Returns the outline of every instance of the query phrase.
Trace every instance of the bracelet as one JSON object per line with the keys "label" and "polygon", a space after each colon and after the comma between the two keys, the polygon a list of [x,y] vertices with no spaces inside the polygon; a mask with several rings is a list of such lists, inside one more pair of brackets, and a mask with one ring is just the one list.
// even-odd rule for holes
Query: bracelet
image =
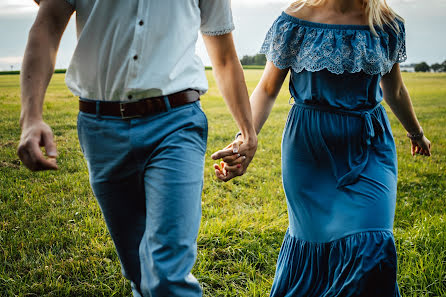
{"label": "bracelet", "polygon": [[424,132],[421,126],[420,128],[420,132],[414,133],[407,132],[407,137],[414,141],[416,141],[422,139],[424,135]]}
{"label": "bracelet", "polygon": [[242,132],[239,131],[235,136],[235,140],[237,140],[238,137],[242,135]]}

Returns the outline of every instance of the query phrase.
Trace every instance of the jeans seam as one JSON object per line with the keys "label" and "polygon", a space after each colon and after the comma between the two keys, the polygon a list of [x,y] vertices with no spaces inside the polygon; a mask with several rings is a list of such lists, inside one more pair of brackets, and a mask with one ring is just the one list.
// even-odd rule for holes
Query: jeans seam
{"label": "jeans seam", "polygon": [[208,129],[208,122],[207,117],[203,110],[199,107],[197,102],[199,102],[198,100],[195,104],[194,102],[194,108],[198,110],[198,111],[201,115],[201,116],[204,121],[204,132],[202,136],[202,138],[205,148],[205,152],[207,148]]}
{"label": "jeans seam", "polygon": [[81,117],[80,111],[77,116],[77,131],[79,144],[82,154],[85,155],[83,147],[81,140],[81,133],[80,128],[81,130],[80,121],[80,115]]}

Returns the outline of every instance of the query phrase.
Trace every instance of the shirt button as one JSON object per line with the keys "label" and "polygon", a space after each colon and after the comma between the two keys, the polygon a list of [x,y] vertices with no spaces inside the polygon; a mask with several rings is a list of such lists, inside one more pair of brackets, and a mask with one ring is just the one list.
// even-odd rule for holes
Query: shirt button
{"label": "shirt button", "polygon": [[144,21],[142,20],[140,20],[139,23],[140,26],[143,26],[144,25]]}
{"label": "shirt button", "polygon": [[138,55],[134,55],[133,58],[135,60],[139,59],[138,58]]}

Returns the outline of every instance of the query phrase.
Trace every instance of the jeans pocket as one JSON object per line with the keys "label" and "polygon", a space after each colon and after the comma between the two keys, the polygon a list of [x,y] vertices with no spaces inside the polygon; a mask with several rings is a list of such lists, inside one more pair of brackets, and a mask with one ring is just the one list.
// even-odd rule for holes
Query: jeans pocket
{"label": "jeans pocket", "polygon": [[77,129],[79,142],[81,149],[83,153],[86,158],[89,151],[91,151],[91,146],[92,142],[96,142],[104,128],[101,124],[101,121],[96,118],[96,116],[80,112],[79,111],[77,121]]}
{"label": "jeans pocket", "polygon": [[202,138],[204,145],[204,147],[205,151],[207,147],[208,129],[208,122],[207,117],[202,108],[201,105],[200,101],[197,101],[192,104],[194,104],[194,108],[197,110],[200,115],[202,119],[202,126],[201,124],[202,132]]}

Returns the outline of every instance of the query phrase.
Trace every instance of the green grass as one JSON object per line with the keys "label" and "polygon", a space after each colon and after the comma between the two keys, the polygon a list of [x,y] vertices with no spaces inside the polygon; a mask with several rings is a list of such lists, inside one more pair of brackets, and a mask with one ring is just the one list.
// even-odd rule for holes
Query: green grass
{"label": "green grass", "polygon": [[265,65],[243,65],[243,69],[247,70],[254,69],[262,69],[262,71],[265,67]]}
{"label": "green grass", "polygon": [[[119,263],[98,206],[89,187],[87,167],[78,145],[76,127],[77,101],[65,87],[63,74],[56,74],[50,85],[44,109],[44,116],[55,132],[59,153],[59,172],[31,173],[21,166],[15,152],[20,135],[18,120],[20,111],[19,98],[19,75],[0,76],[0,296],[131,296],[130,284],[121,276]],[[209,70],[210,90],[201,100],[209,120],[209,136],[203,196],[203,215],[198,244],[198,258],[193,272],[204,288],[204,296],[267,296],[272,283],[276,260],[287,225],[287,211],[281,183],[280,156],[280,137],[289,108],[287,87],[283,88],[272,113],[260,136],[258,152],[246,175],[226,184],[217,182],[213,175],[211,153],[227,144],[237,130],[220,96]],[[408,141],[403,130],[393,115],[389,115],[397,144],[399,168],[399,188],[395,224],[395,235],[399,260],[398,282],[403,296],[446,296],[446,140],[445,136],[446,118],[446,74],[403,74],[411,94],[417,113],[427,135],[433,143],[433,155],[430,159],[410,156]],[[260,77],[262,70],[246,70],[246,77],[251,93]]]}

